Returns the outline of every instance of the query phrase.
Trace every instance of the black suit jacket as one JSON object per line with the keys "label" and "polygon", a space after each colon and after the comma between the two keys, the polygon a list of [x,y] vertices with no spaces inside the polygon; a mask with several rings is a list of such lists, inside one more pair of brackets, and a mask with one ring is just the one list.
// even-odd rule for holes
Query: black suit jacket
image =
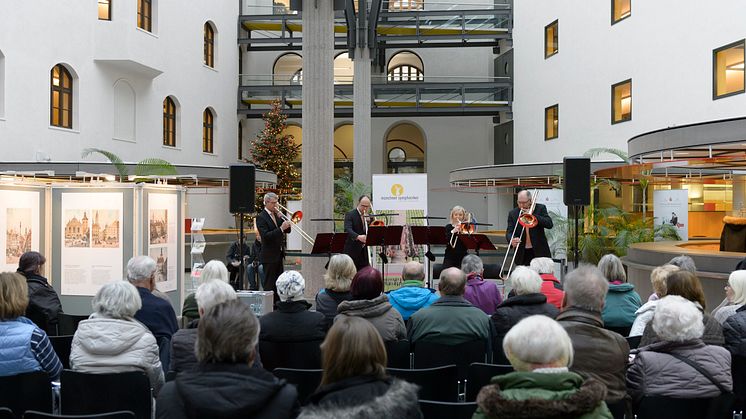
{"label": "black suit jacket", "polygon": [[[545,233],[544,229],[551,229],[553,226],[553,221],[549,216],[545,205],[537,203],[534,209],[533,214],[537,219],[538,224],[531,229],[527,229],[530,235],[535,257],[551,257],[551,253]],[[510,242],[520,212],[520,208],[515,208],[509,212],[506,234],[506,240]],[[523,254],[525,249],[526,235],[524,231],[516,256],[516,264],[523,264]],[[515,236],[518,237],[521,233],[523,226],[519,225],[515,230]]]}
{"label": "black suit jacket", "polygon": [[282,261],[284,258],[285,244],[285,235],[291,230],[282,231],[279,227],[283,221],[278,215],[276,226],[272,219],[266,210],[262,210],[255,219],[256,225],[262,239],[262,244],[259,259],[259,263],[274,263]]}
{"label": "black suit jacket", "polygon": [[344,220],[344,229],[347,236],[346,239],[344,249],[344,253],[350,256],[354,260],[361,255],[362,252],[365,245],[357,240],[357,236],[366,234],[361,215],[356,208],[346,213]]}

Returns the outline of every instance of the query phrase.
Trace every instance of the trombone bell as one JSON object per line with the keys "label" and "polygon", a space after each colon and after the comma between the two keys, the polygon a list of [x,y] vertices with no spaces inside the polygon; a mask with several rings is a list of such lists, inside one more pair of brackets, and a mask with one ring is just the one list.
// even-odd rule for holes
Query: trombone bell
{"label": "trombone bell", "polygon": [[368,225],[371,227],[376,227],[381,226],[381,227],[385,226],[385,222],[382,220],[374,220]]}
{"label": "trombone bell", "polygon": [[526,213],[519,216],[518,221],[523,227],[527,228],[531,228],[535,227],[538,223],[537,219],[536,218],[533,214],[529,213]]}
{"label": "trombone bell", "polygon": [[296,224],[302,221],[303,216],[303,212],[299,210],[295,212],[291,215],[290,220],[292,223]]}

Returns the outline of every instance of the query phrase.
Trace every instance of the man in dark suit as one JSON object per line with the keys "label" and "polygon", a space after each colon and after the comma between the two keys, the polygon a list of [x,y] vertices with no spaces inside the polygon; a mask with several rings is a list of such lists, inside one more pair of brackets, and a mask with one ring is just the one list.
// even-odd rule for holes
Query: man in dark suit
{"label": "man in dark suit", "polygon": [[269,192],[264,195],[264,201],[265,209],[258,214],[255,220],[256,226],[262,239],[262,244],[259,256],[259,261],[263,267],[265,278],[264,291],[272,290],[274,294],[274,301],[278,303],[279,299],[275,285],[277,279],[284,270],[283,264],[285,247],[285,234],[289,233],[292,225],[291,221],[284,221],[280,216],[278,209],[278,197],[275,193]]}
{"label": "man in dark suit", "polygon": [[344,248],[344,253],[350,256],[353,260],[358,271],[364,267],[369,266],[369,262],[366,242],[369,219],[367,215],[371,207],[370,197],[363,195],[359,199],[358,204],[356,208],[346,213],[344,221],[344,228],[347,235]]}
{"label": "man in dark suit", "polygon": [[[527,190],[523,190],[518,193],[517,200],[518,207],[510,211],[508,215],[508,223],[506,233],[506,239],[512,247],[517,247],[517,253],[515,259],[516,265],[524,265],[528,266],[533,258],[538,257],[551,257],[551,253],[545,233],[544,229],[551,229],[553,226],[553,221],[549,216],[545,205],[536,203],[532,214],[536,217],[537,225],[530,229],[526,229],[520,224],[516,229],[516,224],[520,215],[529,211],[531,207],[532,199],[531,193]],[[525,230],[521,238],[519,238],[522,230]],[[515,237],[511,238],[515,228]]]}

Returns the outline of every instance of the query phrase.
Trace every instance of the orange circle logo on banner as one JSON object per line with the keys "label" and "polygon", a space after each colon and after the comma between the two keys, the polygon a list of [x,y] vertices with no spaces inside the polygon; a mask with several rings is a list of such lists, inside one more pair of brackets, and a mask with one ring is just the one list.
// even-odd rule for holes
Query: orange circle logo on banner
{"label": "orange circle logo on banner", "polygon": [[403,195],[404,191],[404,189],[402,185],[400,184],[393,184],[391,188],[391,194],[394,196],[399,196]]}

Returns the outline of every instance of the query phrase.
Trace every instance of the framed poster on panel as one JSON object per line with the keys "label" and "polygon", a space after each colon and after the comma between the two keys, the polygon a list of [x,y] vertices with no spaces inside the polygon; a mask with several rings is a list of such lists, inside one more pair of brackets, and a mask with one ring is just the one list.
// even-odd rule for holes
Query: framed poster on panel
{"label": "framed poster on panel", "polygon": [[44,254],[44,215],[45,187],[40,187],[9,186],[0,188],[0,272],[16,271],[20,257],[24,253],[28,251],[38,251]]}

